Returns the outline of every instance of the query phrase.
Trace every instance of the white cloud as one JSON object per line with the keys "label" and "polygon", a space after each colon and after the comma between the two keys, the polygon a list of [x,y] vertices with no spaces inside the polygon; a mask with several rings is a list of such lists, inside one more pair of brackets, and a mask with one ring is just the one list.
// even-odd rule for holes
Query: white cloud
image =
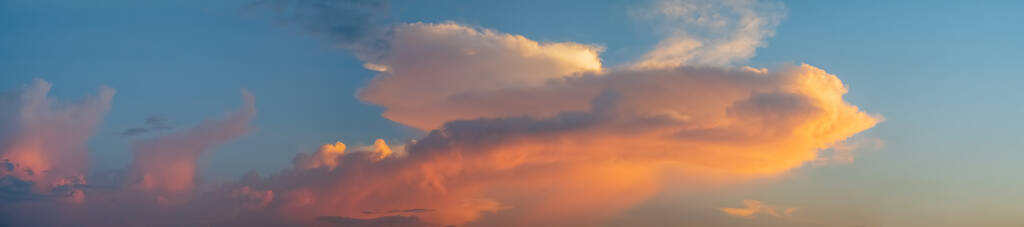
{"label": "white cloud", "polygon": [[635,12],[639,17],[656,20],[658,28],[668,35],[640,60],[631,67],[642,68],[677,67],[684,65],[704,65],[721,66],[746,60],[754,56],[756,49],[765,45],[765,40],[774,35],[776,28],[786,13],[785,7],[780,3],[772,1],[746,0],[657,0],[651,7]]}

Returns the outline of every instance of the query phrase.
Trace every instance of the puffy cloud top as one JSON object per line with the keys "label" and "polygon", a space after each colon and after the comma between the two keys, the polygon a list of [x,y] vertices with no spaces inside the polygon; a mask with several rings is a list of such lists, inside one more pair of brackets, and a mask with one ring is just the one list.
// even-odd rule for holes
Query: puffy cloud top
{"label": "puffy cloud top", "polygon": [[[526,88],[544,85],[549,80],[581,73],[600,72],[602,65],[598,55],[601,47],[572,43],[540,43],[518,35],[507,34],[485,29],[478,29],[451,23],[436,24],[414,23],[397,26],[394,30],[394,38],[386,58],[372,63],[378,70],[386,68],[359,95],[361,99],[386,107],[385,116],[393,120],[424,130],[434,129],[450,119],[469,119],[477,117],[496,117],[520,113],[532,107],[528,100],[491,110],[468,107],[482,103],[466,103],[480,100],[453,101],[464,94],[499,91],[512,88]],[[414,112],[416,116],[407,116]]]}

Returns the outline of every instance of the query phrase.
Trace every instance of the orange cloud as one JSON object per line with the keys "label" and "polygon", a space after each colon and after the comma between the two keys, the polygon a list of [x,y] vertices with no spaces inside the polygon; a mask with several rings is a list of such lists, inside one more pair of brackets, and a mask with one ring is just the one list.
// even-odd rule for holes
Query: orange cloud
{"label": "orange cloud", "polygon": [[[340,157],[345,154],[347,146],[341,142],[336,142],[333,144],[324,144],[319,151],[313,153],[312,155],[302,154],[297,155],[293,160],[293,164],[295,168],[304,170],[308,169],[325,168],[332,170],[338,166]],[[362,147],[356,147],[353,152],[357,152],[368,153],[372,160],[378,161],[391,156],[393,152],[383,139],[377,139],[373,145]]]}
{"label": "orange cloud", "polygon": [[37,79],[31,84],[15,92],[0,96],[0,158],[3,165],[0,169],[0,177],[10,176],[22,181],[31,182],[33,193],[44,194],[52,194],[57,187],[66,187],[72,189],[63,192],[68,201],[80,202],[85,199],[82,191],[75,189],[76,185],[85,184],[84,174],[87,168],[87,157],[86,142],[93,134],[97,126],[110,108],[115,91],[107,87],[100,87],[98,93],[79,102],[62,103],[47,96],[52,86],[48,82]]}
{"label": "orange cloud", "polygon": [[[492,222],[515,226],[532,225],[565,226],[595,225],[653,197],[666,185],[700,185],[709,181],[733,181],[780,174],[818,159],[818,154],[875,125],[881,120],[842,100],[848,89],[836,76],[804,63],[767,70],[726,64],[750,56],[774,25],[745,5],[749,0],[731,6],[750,27],[739,26],[727,41],[717,42],[669,40],[645,58],[657,62],[605,68],[599,58],[600,47],[569,42],[541,43],[521,36],[449,23],[436,24],[418,23],[399,25],[390,30],[390,44],[371,57],[360,56],[377,75],[358,97],[385,109],[384,117],[429,132],[426,136],[393,148],[380,139],[370,146],[351,147],[339,142],[324,145],[315,153],[296,155],[292,167],[267,177],[252,174],[189,201],[180,202],[172,195],[191,192],[195,185],[195,163],[200,153],[247,132],[253,109],[252,97],[246,94],[243,108],[224,119],[206,122],[190,130],[138,143],[132,168],[132,187],[159,194],[158,201],[183,210],[175,218],[213,225],[252,222],[270,223],[351,222],[356,219],[372,222],[395,220],[406,222],[461,225]],[[788,215],[796,210],[776,208],[751,199],[745,208],[721,208],[728,214],[744,217],[763,213],[775,216]],[[349,46],[376,38],[359,37]],[[394,219],[395,214],[413,217]]]}
{"label": "orange cloud", "polygon": [[306,169],[310,169],[324,167],[331,169],[335,168],[337,165],[337,158],[345,153],[346,145],[341,142],[337,142],[334,144],[325,144],[321,146],[320,150],[310,155],[301,154],[294,159],[293,163],[297,168]]}
{"label": "orange cloud", "polygon": [[[834,76],[814,67],[803,65],[776,71],[733,69],[681,68],[668,70],[611,72],[599,77],[588,77],[565,83],[566,88],[606,90],[588,102],[589,110],[562,112],[549,118],[513,117],[451,121],[422,139],[405,146],[404,156],[380,159],[368,152],[350,153],[337,157],[337,168],[306,171],[298,167],[254,185],[270,190],[298,196],[280,202],[277,210],[290,217],[342,216],[372,219],[381,215],[363,211],[425,208],[435,211],[412,214],[427,222],[458,225],[478,220],[484,216],[513,216],[504,223],[533,224],[595,224],[651,197],[665,184],[661,178],[668,173],[689,175],[710,180],[737,179],[778,174],[816,159],[816,153],[874,125],[878,120],[841,100],[845,88]],[[700,98],[679,98],[700,95],[703,88],[722,92]],[[701,184],[700,180],[671,181],[675,184]]]}
{"label": "orange cloud", "polygon": [[[525,116],[535,119],[553,118],[562,113],[586,112],[591,109],[600,109],[601,113],[590,112],[595,116],[605,116],[593,131],[605,131],[591,134],[612,137],[606,140],[637,146],[654,146],[651,152],[666,157],[678,153],[688,155],[684,163],[715,163],[713,168],[770,174],[794,167],[814,158],[817,150],[828,148],[856,133],[873,126],[880,118],[868,115],[842,100],[847,88],[833,75],[809,65],[791,66],[776,70],[724,67],[711,68],[693,67],[654,69],[587,70],[571,67],[542,73],[544,80],[531,82],[535,77],[521,78],[520,75],[537,75],[515,71],[526,66],[504,63],[512,56],[474,56],[472,61],[500,62],[504,64],[479,66],[459,59],[435,56],[434,53],[455,53],[479,41],[452,40],[443,37],[409,42],[430,47],[430,51],[419,51],[416,47],[392,46],[392,51],[405,60],[384,61],[384,65],[395,70],[380,74],[361,96],[368,101],[386,107],[385,117],[426,130],[433,130],[446,122],[482,118],[503,118]],[[399,32],[398,37],[432,37],[457,31],[471,38],[489,40],[499,37],[523,41],[502,36],[486,36],[484,32],[451,24],[434,25],[412,24],[405,27],[409,31]],[[489,51],[505,53],[523,53],[538,47],[529,45],[502,45]],[[618,100],[613,103],[594,103],[601,93],[613,92]],[[506,75],[499,80],[510,81],[498,83],[491,79],[481,80],[477,75]],[[696,158],[692,155],[711,154],[728,162]],[[601,144],[598,139],[587,139],[595,144]],[[776,159],[780,162],[766,162],[762,159]],[[432,69],[460,69],[453,71],[440,71]],[[553,64],[557,64],[557,58],[548,58]],[[458,71],[468,66],[473,71]],[[394,97],[385,99],[378,95]]]}
{"label": "orange cloud", "polygon": [[[386,108],[384,117],[431,132],[426,136],[394,152],[380,140],[362,152],[345,152],[343,144],[328,145],[314,154],[296,156],[295,167],[270,177],[243,183],[247,187],[283,195],[265,207],[280,217],[297,220],[311,220],[324,215],[371,219],[388,215],[389,210],[425,209],[431,211],[407,214],[426,222],[447,225],[461,225],[487,218],[511,225],[594,225],[654,196],[665,184],[701,184],[705,181],[728,181],[776,175],[817,159],[818,151],[833,147],[853,135],[874,126],[881,118],[864,113],[841,98],[848,90],[837,77],[808,64],[770,69],[725,66],[705,67],[698,66],[601,68],[596,47],[570,43],[542,44],[522,37],[457,25],[415,23],[397,27],[388,57],[369,63],[380,73],[359,97]],[[665,181],[666,176],[690,175],[691,179]]]}

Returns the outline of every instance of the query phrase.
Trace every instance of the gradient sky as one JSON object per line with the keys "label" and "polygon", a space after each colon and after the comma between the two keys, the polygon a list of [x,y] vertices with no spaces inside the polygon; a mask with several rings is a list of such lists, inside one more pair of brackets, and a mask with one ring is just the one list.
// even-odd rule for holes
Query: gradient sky
{"label": "gradient sky", "polygon": [[[1020,60],[1024,58],[1023,4],[1018,1],[990,1],[983,4],[961,1],[783,1],[785,16],[753,57],[734,64],[773,68],[806,63],[835,75],[850,89],[843,99],[866,113],[883,116],[885,120],[847,140],[857,145],[852,163],[817,165],[810,163],[775,175],[692,190],[684,184],[664,187],[654,199],[632,206],[601,223],[608,225],[695,226],[1014,226],[1024,224],[1021,171],[1022,122],[1013,120],[1024,114],[1024,91],[1015,86],[1024,82]],[[315,152],[321,145],[342,141],[351,147],[372,145],[377,137],[395,145],[426,136],[426,131],[381,117],[383,108],[355,97],[377,73],[363,67],[364,62],[350,51],[289,24],[246,1],[52,1],[0,0],[0,91],[13,91],[42,78],[53,85],[50,96],[58,100],[80,100],[103,84],[117,90],[111,109],[88,142],[91,173],[119,171],[132,163],[132,142],[188,128],[240,107],[239,90],[244,88],[256,96],[256,115],[247,134],[202,154],[198,164],[199,182],[229,182],[251,170],[266,175],[288,168],[297,154]],[[541,42],[572,42],[602,46],[601,59],[605,66],[623,65],[642,57],[665,36],[649,19],[638,18],[635,13],[647,3],[620,1],[432,1],[392,0],[388,8],[387,23],[454,23],[519,35]],[[145,126],[146,119],[155,116],[165,119],[170,129],[133,136],[120,135],[126,129]],[[750,217],[728,215],[721,208],[745,208],[744,199],[773,206],[758,210]],[[794,215],[781,214],[787,208],[795,208]],[[477,225],[494,224],[483,218]]]}

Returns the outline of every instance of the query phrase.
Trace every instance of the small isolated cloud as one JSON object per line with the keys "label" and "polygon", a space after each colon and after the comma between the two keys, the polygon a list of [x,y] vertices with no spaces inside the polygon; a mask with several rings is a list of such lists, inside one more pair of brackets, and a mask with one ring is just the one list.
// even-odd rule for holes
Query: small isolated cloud
{"label": "small isolated cloud", "polygon": [[303,31],[323,39],[332,45],[351,50],[359,57],[365,59],[377,59],[389,46],[389,1],[383,0],[258,0],[249,8],[261,11],[269,11],[283,24],[301,29]]}
{"label": "small isolated cloud", "polygon": [[152,132],[167,130],[171,129],[166,119],[160,116],[151,116],[144,121],[144,125],[140,127],[137,127],[126,129],[118,134],[124,136],[135,136]]}
{"label": "small isolated cloud", "polygon": [[753,218],[759,215],[768,215],[774,217],[790,217],[799,209],[794,207],[780,207],[768,205],[758,200],[743,200],[744,208],[719,208],[719,210],[731,216],[743,218]]}

